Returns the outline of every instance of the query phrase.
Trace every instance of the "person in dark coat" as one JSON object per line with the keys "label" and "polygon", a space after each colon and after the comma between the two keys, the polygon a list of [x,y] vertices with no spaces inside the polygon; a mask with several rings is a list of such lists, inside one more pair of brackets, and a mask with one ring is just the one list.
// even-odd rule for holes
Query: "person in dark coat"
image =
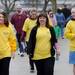
{"label": "person in dark coat", "polygon": [[16,35],[19,46],[19,48],[21,56],[24,56],[23,53],[24,52],[23,47],[20,40],[22,35],[22,30],[24,23],[25,19],[26,21],[27,16],[26,15],[21,13],[21,8],[19,8],[21,7],[17,8],[16,12],[11,18],[11,22],[14,26],[14,27],[16,30]]}
{"label": "person in dark coat", "polygon": [[55,56],[55,50],[53,49],[55,46],[56,50],[56,52],[59,56],[60,54],[60,52],[57,41],[55,34],[55,32],[53,28],[53,27],[50,26],[48,20],[48,18],[46,14],[40,14],[37,19],[37,23],[35,24],[37,24],[32,30],[30,34],[30,36],[28,44],[29,56],[31,57],[35,64],[37,72],[37,75],[54,75],[54,67],[55,59],[54,54]]}

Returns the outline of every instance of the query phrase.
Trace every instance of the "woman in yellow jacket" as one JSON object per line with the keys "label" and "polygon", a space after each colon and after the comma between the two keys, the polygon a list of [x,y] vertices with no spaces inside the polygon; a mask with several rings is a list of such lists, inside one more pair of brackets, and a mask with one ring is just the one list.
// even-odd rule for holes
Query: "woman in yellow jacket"
{"label": "woman in yellow jacket", "polygon": [[0,13],[0,75],[9,75],[9,67],[11,56],[13,56],[16,50],[16,38],[14,34],[9,26],[9,23],[7,18],[5,14],[4,13]]}
{"label": "woman in yellow jacket", "polygon": [[75,75],[75,8],[72,8],[71,13],[72,18],[71,19],[67,24],[65,30],[64,35],[68,40],[69,38],[70,43],[70,47],[69,58],[69,63],[72,64],[73,64],[73,75]]}
{"label": "woman in yellow jacket", "polygon": [[54,69],[55,57],[54,56],[55,52],[54,47],[56,48],[56,52],[59,56],[60,54],[60,50],[58,48],[58,44],[55,34],[53,27],[50,27],[48,20],[48,18],[46,14],[40,14],[37,19],[37,23],[35,24],[38,24],[34,27],[33,28],[31,31],[28,44],[28,48],[30,57],[31,57],[35,64],[37,72],[37,75],[54,75]]}

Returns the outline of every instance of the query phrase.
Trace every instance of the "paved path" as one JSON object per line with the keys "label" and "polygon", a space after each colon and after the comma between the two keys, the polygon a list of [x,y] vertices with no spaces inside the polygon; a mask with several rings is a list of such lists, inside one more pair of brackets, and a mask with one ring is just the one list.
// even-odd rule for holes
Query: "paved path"
{"label": "paved path", "polygon": [[[54,75],[73,75],[72,72],[72,65],[69,65],[68,60],[68,49],[69,51],[68,45],[68,41],[64,39],[60,41],[61,49],[61,53],[60,60],[56,61],[55,66],[55,70]],[[25,57],[20,57],[20,56],[16,54],[16,58],[11,60],[10,69],[10,75],[36,75],[36,70],[35,73],[30,73],[28,61],[28,57],[25,53]]]}

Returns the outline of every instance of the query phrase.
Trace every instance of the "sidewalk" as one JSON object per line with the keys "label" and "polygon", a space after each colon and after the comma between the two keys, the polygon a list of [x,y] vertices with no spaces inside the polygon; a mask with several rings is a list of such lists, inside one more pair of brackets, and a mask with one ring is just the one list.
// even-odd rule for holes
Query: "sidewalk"
{"label": "sidewalk", "polygon": [[[69,65],[68,60],[68,53],[69,47],[68,49],[68,44],[67,40],[64,40],[60,42],[61,48],[61,53],[60,60],[56,61],[55,66],[55,70],[54,75],[73,75],[72,72],[72,65]],[[21,57],[17,54],[16,53],[16,58],[11,60],[10,69],[10,75],[36,75],[36,70],[35,73],[30,73],[28,59],[28,57],[25,53],[25,57]]]}

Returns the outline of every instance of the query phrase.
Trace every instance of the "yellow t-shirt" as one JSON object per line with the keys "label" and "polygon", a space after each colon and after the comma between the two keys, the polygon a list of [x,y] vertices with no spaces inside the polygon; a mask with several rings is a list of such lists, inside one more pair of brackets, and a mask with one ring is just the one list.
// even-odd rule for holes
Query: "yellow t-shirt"
{"label": "yellow t-shirt", "polygon": [[51,49],[51,45],[50,41],[51,35],[49,29],[45,27],[39,27],[37,31],[36,38],[36,43],[35,47],[33,60],[37,60],[47,58],[51,56],[50,49]]}
{"label": "yellow t-shirt", "polygon": [[69,39],[70,46],[70,50],[73,51],[75,51],[75,21],[74,20],[70,20],[67,24],[64,32],[64,37],[68,39]]}
{"label": "yellow t-shirt", "polygon": [[26,37],[25,40],[28,41],[29,41],[30,33],[32,29],[36,24],[36,20],[34,20],[27,18],[25,22],[24,21],[23,31],[27,32],[26,33]]}
{"label": "yellow t-shirt", "polygon": [[5,25],[0,25],[0,59],[7,57],[11,57],[11,52],[17,51],[16,50],[16,38],[14,34],[13,35],[12,31],[10,27],[6,27]]}

